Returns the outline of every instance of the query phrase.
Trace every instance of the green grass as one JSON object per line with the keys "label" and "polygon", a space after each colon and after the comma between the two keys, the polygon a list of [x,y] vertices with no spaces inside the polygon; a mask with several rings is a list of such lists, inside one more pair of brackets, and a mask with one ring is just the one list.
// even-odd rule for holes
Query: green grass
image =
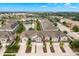
{"label": "green grass", "polygon": [[38,20],[37,18],[35,25],[36,25],[35,28],[37,31],[43,30],[42,29],[42,27],[39,21]]}
{"label": "green grass", "polygon": [[70,44],[72,48],[79,48],[79,40],[74,40],[76,41],[71,41]]}
{"label": "green grass", "polygon": [[12,54],[8,53],[10,54],[5,54],[2,56],[16,56],[16,54]]}
{"label": "green grass", "polygon": [[19,22],[19,25],[17,29],[16,28],[16,33],[19,34],[21,34],[24,30],[25,32],[25,28],[23,24],[21,23],[23,22]]}
{"label": "green grass", "polygon": [[78,26],[75,25],[72,29],[74,32],[79,32],[79,30]]}
{"label": "green grass", "polygon": [[15,40],[17,41],[13,41],[10,45],[8,45],[6,50],[5,53],[17,53],[19,49],[20,46],[18,45],[20,38],[17,36]]}

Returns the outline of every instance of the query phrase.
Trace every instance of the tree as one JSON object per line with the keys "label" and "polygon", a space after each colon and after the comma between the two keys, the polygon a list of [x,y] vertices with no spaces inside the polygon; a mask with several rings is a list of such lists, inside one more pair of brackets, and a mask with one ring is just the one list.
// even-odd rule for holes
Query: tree
{"label": "tree", "polygon": [[0,49],[2,47],[1,40],[0,42]]}
{"label": "tree", "polygon": [[53,24],[56,26],[59,24],[55,23]]}
{"label": "tree", "polygon": [[59,18],[55,18],[53,19],[57,22],[60,22],[60,19]]}
{"label": "tree", "polygon": [[67,31],[63,31],[64,34],[67,34]]}
{"label": "tree", "polygon": [[35,30],[33,28],[29,28],[29,30]]}
{"label": "tree", "polygon": [[21,34],[24,30],[25,32],[25,28],[24,25],[20,22],[19,21],[19,25],[17,29],[16,28],[16,33],[19,34]]}
{"label": "tree", "polygon": [[64,20],[63,25],[66,25],[66,22]]}
{"label": "tree", "polygon": [[72,29],[74,32],[79,32],[79,30],[78,26],[75,25]]}
{"label": "tree", "polygon": [[31,43],[31,39],[29,37],[28,42],[29,46]]}
{"label": "tree", "polygon": [[50,45],[52,45],[52,38],[50,36]]}
{"label": "tree", "polygon": [[70,42],[71,47],[74,48],[79,48],[79,40],[75,40],[75,41]]}
{"label": "tree", "polygon": [[62,41],[60,41],[60,47],[63,48],[64,44],[64,42]]}
{"label": "tree", "polygon": [[36,23],[36,30],[39,30],[37,31],[41,30],[41,25],[39,21],[38,20],[37,18]]}
{"label": "tree", "polygon": [[31,47],[31,39],[29,38],[27,42],[27,46],[30,47]]}
{"label": "tree", "polygon": [[77,21],[79,21],[79,15],[77,15],[73,18],[72,19],[72,20]]}

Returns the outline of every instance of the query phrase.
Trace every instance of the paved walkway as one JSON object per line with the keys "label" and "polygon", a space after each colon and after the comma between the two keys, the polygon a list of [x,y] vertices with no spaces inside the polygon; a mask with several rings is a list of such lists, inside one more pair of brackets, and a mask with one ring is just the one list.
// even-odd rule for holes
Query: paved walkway
{"label": "paved walkway", "polygon": [[69,56],[70,55],[75,56],[75,54],[68,45],[69,44],[65,44],[64,47],[65,51],[67,52],[64,54]]}
{"label": "paved walkway", "polygon": [[50,45],[49,47],[50,43],[47,43],[47,53],[51,54]]}
{"label": "paved walkway", "polygon": [[36,45],[36,55],[42,55],[43,53],[43,45],[39,43],[39,44]]}
{"label": "paved walkway", "polygon": [[4,56],[3,55],[6,49],[5,45],[4,48],[3,46],[0,50],[0,56]]}
{"label": "paved walkway", "polygon": [[62,55],[62,52],[58,44],[53,44],[53,45],[55,52],[56,57],[57,56]]}
{"label": "paved walkway", "polygon": [[20,56],[24,56],[25,54],[26,48],[26,44],[24,43],[25,44],[20,44],[20,48],[17,54],[15,55]]}
{"label": "paved walkway", "polygon": [[35,54],[35,44],[32,43],[32,49],[31,53],[34,54]]}

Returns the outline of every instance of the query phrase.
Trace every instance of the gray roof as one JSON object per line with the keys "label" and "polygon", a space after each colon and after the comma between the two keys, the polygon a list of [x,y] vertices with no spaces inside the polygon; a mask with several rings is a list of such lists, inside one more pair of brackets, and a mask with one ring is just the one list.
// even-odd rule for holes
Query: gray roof
{"label": "gray roof", "polygon": [[6,29],[4,30],[9,29],[14,29],[18,23],[15,21],[8,21],[5,23],[6,24],[1,27],[0,28],[1,30],[4,29],[2,30]]}
{"label": "gray roof", "polygon": [[9,38],[9,37],[13,38],[14,36],[12,33],[12,32],[0,31],[0,38]]}
{"label": "gray roof", "polygon": [[44,31],[48,31],[49,30],[54,31],[52,30],[57,30],[59,29],[55,26],[54,25],[53,23],[47,20],[43,20],[40,22]]}
{"label": "gray roof", "polygon": [[26,31],[22,33],[22,37],[32,37],[36,35],[40,36],[41,38],[49,36],[50,37],[56,37],[61,36],[62,37],[66,35],[60,31]]}

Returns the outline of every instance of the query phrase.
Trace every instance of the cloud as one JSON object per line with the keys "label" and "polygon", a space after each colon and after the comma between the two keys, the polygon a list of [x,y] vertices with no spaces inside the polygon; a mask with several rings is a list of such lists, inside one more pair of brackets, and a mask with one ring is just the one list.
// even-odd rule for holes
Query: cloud
{"label": "cloud", "polygon": [[71,6],[70,8],[77,8],[75,6]]}
{"label": "cloud", "polygon": [[71,3],[66,3],[65,2],[64,7],[72,8],[76,8],[76,6],[72,6]]}
{"label": "cloud", "polygon": [[62,7],[59,5],[57,6],[55,7]]}
{"label": "cloud", "polygon": [[39,7],[49,7],[47,6],[43,6],[45,5],[41,6]]}
{"label": "cloud", "polygon": [[68,6],[72,4],[70,3],[65,3],[64,6]]}

